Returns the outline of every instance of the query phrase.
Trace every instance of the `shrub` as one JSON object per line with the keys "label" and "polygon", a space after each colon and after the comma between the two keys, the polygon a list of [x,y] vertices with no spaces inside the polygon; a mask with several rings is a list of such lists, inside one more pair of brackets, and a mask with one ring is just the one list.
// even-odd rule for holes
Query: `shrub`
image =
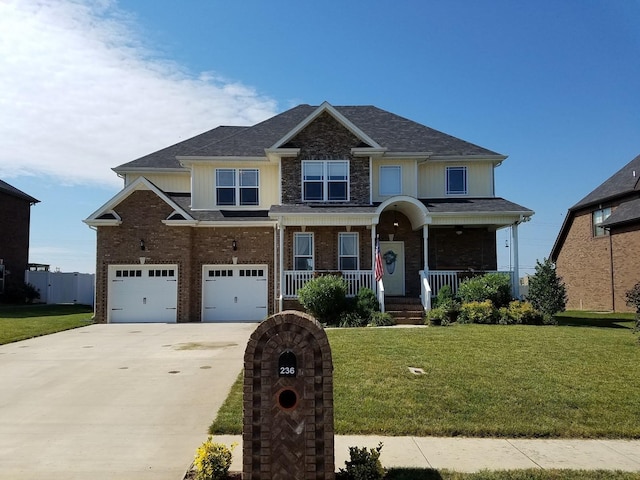
{"label": "shrub", "polygon": [[460,307],[459,303],[452,298],[436,300],[436,307],[428,311],[426,316],[425,323],[434,326],[446,326],[456,321],[459,313]]}
{"label": "shrub", "polygon": [[636,320],[635,331],[640,331],[640,282],[636,284],[630,290],[626,292],[626,302],[628,306],[632,306],[636,308]]}
{"label": "shrub", "polygon": [[454,301],[454,298],[451,286],[449,285],[443,285],[439,290],[435,299],[434,303],[434,307],[439,307],[443,305],[446,305]]}
{"label": "shrub", "polygon": [[213,443],[211,435],[197,450],[194,462],[195,476],[195,480],[221,480],[226,478],[232,461],[232,450],[235,445],[231,445],[231,449],[220,443]]}
{"label": "shrub", "polygon": [[383,312],[372,312],[370,320],[369,325],[374,326],[392,326],[396,324],[395,320],[389,313]]}
{"label": "shrub", "polygon": [[361,317],[357,312],[353,311],[344,311],[339,314],[338,325],[341,327],[363,327],[367,325],[368,319]]}
{"label": "shrub", "polygon": [[33,303],[34,300],[40,298],[40,294],[34,285],[27,283],[8,283],[2,296],[2,301],[6,303],[17,304]]}
{"label": "shrub", "polygon": [[366,319],[370,319],[374,312],[380,311],[380,306],[378,300],[374,291],[363,286],[358,292],[355,298],[355,311],[362,317]]}
{"label": "shrub", "polygon": [[504,318],[501,308],[500,323],[504,325],[509,325],[514,323],[520,325],[538,325],[542,324],[542,315],[528,302],[522,302],[518,300],[514,300],[513,302],[509,303],[509,307],[502,307],[506,310],[505,313],[509,320],[503,323]]}
{"label": "shrub", "polygon": [[495,323],[497,318],[497,311],[490,299],[482,302],[468,302],[462,304],[458,318],[458,323],[473,323],[488,324]]}
{"label": "shrub", "polygon": [[557,313],[565,310],[567,299],[565,286],[560,277],[557,276],[555,264],[550,260],[545,258],[542,263],[536,261],[535,273],[529,280],[529,293],[526,299],[543,315],[543,323],[548,324],[556,323],[552,316]]}
{"label": "shrub", "polygon": [[496,308],[507,306],[512,299],[511,290],[511,280],[509,275],[498,273],[491,273],[466,279],[460,283],[458,294],[463,303],[472,302],[482,302],[486,300],[490,300]]}
{"label": "shrub", "polygon": [[311,280],[305,284],[305,286],[298,291],[298,297],[301,305],[316,318],[319,322],[334,325],[338,323],[339,315],[346,309],[346,295],[348,286],[346,281],[341,277],[334,275],[326,275]]}
{"label": "shrub", "polygon": [[345,462],[346,469],[341,468],[336,476],[337,480],[376,480],[383,479],[386,473],[379,459],[383,444],[379,443],[378,447],[369,449],[365,447],[361,448],[357,447],[349,447],[350,456],[350,460]]}

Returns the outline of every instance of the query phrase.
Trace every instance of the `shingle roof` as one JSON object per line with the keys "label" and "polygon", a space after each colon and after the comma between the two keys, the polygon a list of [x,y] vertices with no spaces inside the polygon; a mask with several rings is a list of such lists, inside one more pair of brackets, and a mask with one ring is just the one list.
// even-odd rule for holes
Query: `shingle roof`
{"label": "shingle roof", "polygon": [[640,221],[640,198],[636,198],[620,204],[607,219],[602,224],[603,227],[609,227],[626,223],[630,223]]}
{"label": "shingle roof", "polygon": [[533,211],[524,207],[499,197],[493,198],[470,198],[440,199],[420,200],[428,209],[431,213],[439,213],[484,212],[489,213],[518,212],[524,215],[533,215]]}
{"label": "shingle roof", "polygon": [[231,221],[235,222],[242,221],[252,221],[250,222],[263,221],[268,222],[272,220],[268,217],[268,210],[254,210],[250,211],[244,210],[190,210],[191,198],[190,194],[174,194],[168,193],[167,196],[185,211],[190,214],[193,219],[200,221],[220,221],[218,222]]}
{"label": "shingle roof", "polygon": [[0,192],[23,199],[32,203],[39,203],[39,200],[38,200],[5,182],[0,179]]}
{"label": "shingle roof", "polygon": [[[271,147],[317,110],[317,106],[302,104],[268,119],[253,126],[243,127],[219,127],[187,140],[122,165],[113,170],[117,171],[130,168],[181,168],[175,156],[212,156],[261,157],[265,156],[265,149]],[[332,107],[377,143],[392,152],[429,152],[435,155],[453,155],[457,156],[478,155],[495,156],[500,154],[436,130],[374,106],[338,106]]]}
{"label": "shingle roof", "polygon": [[639,187],[640,173],[640,154],[630,162],[609,178],[572,207],[570,210],[574,210],[605,201],[631,192],[638,191]]}

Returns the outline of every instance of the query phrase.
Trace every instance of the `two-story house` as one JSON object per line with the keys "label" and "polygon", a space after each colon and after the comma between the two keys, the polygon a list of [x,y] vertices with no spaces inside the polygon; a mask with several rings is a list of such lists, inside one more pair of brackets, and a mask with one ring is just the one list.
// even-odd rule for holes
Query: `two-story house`
{"label": "two-story house", "polygon": [[0,179],[0,230],[2,234],[0,238],[0,296],[14,288],[18,288],[24,284],[25,272],[28,267],[31,206],[40,201],[7,183]]}
{"label": "two-story house", "polygon": [[[420,298],[425,309],[440,285],[456,283],[471,271],[495,271],[497,266],[496,230],[511,226],[517,247],[517,224],[529,219],[534,212],[495,195],[494,171],[507,157],[372,106],[333,106],[325,102],[321,106],[300,105],[253,126],[241,127],[222,126],[113,169],[124,181],[124,189],[84,221],[97,230],[96,320],[103,322],[138,321],[259,321],[271,313],[296,306],[297,291],[312,277],[327,272],[339,272],[347,280],[351,296],[364,286],[377,290],[383,303],[385,296]],[[381,282],[374,279],[377,240],[385,269]],[[515,276],[517,281],[517,249],[515,248]]]}
{"label": "two-story house", "polygon": [[626,304],[626,294],[640,279],[640,183],[640,154],[570,208],[551,252],[551,258],[556,264],[558,274],[564,281],[567,292],[567,309],[631,312],[635,310]]}

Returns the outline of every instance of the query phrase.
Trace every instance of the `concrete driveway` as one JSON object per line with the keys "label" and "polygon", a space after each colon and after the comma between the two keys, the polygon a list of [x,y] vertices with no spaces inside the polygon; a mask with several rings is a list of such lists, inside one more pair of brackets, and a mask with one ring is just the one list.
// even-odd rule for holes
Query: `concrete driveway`
{"label": "concrete driveway", "polygon": [[0,346],[0,478],[25,479],[39,478],[72,480],[77,479],[130,479],[179,480],[191,462],[198,446],[206,439],[207,429],[240,371],[248,337],[258,325],[246,324],[158,324],[96,325],[6,345]]}

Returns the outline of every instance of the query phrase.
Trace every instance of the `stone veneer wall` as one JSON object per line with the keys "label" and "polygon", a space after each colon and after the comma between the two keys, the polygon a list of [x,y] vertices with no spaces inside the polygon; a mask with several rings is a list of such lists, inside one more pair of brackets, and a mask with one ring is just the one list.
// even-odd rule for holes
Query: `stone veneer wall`
{"label": "stone veneer wall", "polygon": [[284,204],[294,204],[302,202],[302,181],[301,166],[303,160],[350,160],[350,203],[357,204],[369,204],[370,200],[369,189],[369,157],[355,157],[351,155],[351,149],[360,146],[360,140],[338,122],[329,114],[325,112],[316,119],[289,142],[285,147],[290,148],[301,148],[300,155],[295,158],[285,158],[282,162],[282,200]]}

